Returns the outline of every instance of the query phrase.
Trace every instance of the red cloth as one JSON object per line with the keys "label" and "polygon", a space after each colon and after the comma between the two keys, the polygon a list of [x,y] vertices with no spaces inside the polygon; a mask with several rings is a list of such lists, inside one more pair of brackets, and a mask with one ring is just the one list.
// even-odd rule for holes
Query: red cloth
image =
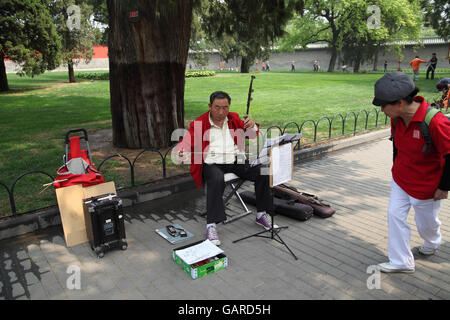
{"label": "red cloth", "polygon": [[82,184],[82,187],[87,187],[91,186],[105,182],[103,176],[99,175],[94,172],[90,172],[89,174],[83,174],[75,175],[71,174],[65,175],[58,175],[55,181],[67,179],[69,180],[53,183],[54,187],[57,188],[67,187],[70,186]]}
{"label": "red cloth", "polygon": [[[185,135],[183,139],[176,148],[177,152],[181,150],[196,153],[191,156],[191,162],[190,173],[200,190],[202,183],[202,167],[206,154],[202,154],[209,145],[209,137],[208,133],[211,126],[209,119],[209,111],[198,117],[195,121],[190,123],[190,127],[187,134]],[[244,129],[244,122],[240,119],[238,114],[230,111],[227,116],[228,120],[228,127],[233,130]],[[234,142],[241,151],[243,148],[243,141],[238,140],[239,135],[234,135]],[[254,138],[255,136],[249,136],[249,138]]]}
{"label": "red cloth", "polygon": [[81,150],[80,144],[80,140],[79,136],[69,137],[69,149],[68,158],[66,161],[77,158],[81,158],[85,160],[89,165],[88,172],[87,174],[59,174],[69,172],[65,166],[59,171],[55,181],[61,180],[65,180],[65,181],[53,183],[54,187],[58,188],[81,184],[84,187],[86,187],[102,183],[104,183],[104,179],[101,173],[94,169],[90,162],[89,157],[87,150]]}
{"label": "red cloth", "polygon": [[[392,170],[393,180],[408,194],[417,199],[424,200],[433,198],[435,192],[440,182],[443,172],[445,161],[444,156],[450,153],[450,121],[441,113],[436,114],[429,125],[431,138],[433,143],[433,150],[429,153],[422,152],[425,141],[422,137],[418,124],[424,120],[428,106],[431,106],[421,97],[415,97],[415,101],[420,102],[420,106],[407,127],[401,119],[397,119],[395,133],[395,145],[398,151]],[[394,121],[391,119],[391,129],[394,125]]]}

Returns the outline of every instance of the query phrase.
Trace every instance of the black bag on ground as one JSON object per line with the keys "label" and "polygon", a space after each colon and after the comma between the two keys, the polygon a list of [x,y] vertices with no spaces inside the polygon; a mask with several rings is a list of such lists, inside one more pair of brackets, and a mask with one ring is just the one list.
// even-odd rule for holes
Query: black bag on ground
{"label": "black bag on ground", "polygon": [[295,188],[287,185],[281,184],[281,185],[273,187],[274,197],[285,199],[297,199],[301,203],[309,205],[313,208],[313,214],[318,216],[322,218],[328,218],[332,216],[336,211],[336,210],[329,205],[325,203],[315,195],[310,194],[302,192]]}
{"label": "black bag on ground", "polygon": [[122,200],[112,193],[84,199],[85,211],[85,219],[87,235],[91,246],[99,258],[103,257],[105,252],[115,248],[119,248],[123,250],[127,250],[127,245],[125,232],[123,211],[122,206]]}
{"label": "black bag on ground", "polygon": [[[313,216],[313,209],[311,206],[303,204],[294,198],[290,199],[279,198],[274,195],[274,209],[275,213],[286,216],[292,218],[296,220],[305,221],[309,219]],[[248,191],[244,191],[239,193],[242,198],[244,202],[254,205],[256,204],[256,196],[254,192]]]}

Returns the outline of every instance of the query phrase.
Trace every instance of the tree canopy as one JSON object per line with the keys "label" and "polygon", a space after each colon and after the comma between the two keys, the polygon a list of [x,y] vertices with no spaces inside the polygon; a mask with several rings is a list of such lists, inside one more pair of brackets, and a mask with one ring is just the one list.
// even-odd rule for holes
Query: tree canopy
{"label": "tree canopy", "polygon": [[[355,72],[359,72],[359,67],[362,62],[370,60],[374,61],[375,69],[379,52],[389,49],[397,53],[401,60],[402,57],[400,44],[393,44],[391,40],[418,39],[423,22],[421,18],[420,7],[418,1],[401,0],[392,1],[384,0],[377,0],[372,2],[366,1],[358,1],[354,4],[359,7],[354,12],[357,23],[353,25],[353,29],[347,28],[343,38],[343,50],[345,60],[352,62]],[[377,5],[377,11],[372,11],[368,5]]]}
{"label": "tree canopy", "polygon": [[[422,23],[418,4],[418,0],[323,0],[306,0],[303,15],[296,15],[289,23],[287,28],[288,34],[280,42],[281,50],[290,51],[299,46],[305,49],[308,44],[322,41],[327,43],[332,51],[328,71],[333,73],[335,66],[338,52],[345,47],[352,58],[361,61],[374,53],[373,49],[378,46],[393,38],[417,37]],[[367,8],[375,4],[379,9],[378,13],[373,13]],[[370,25],[374,20],[378,20],[375,25]]]}
{"label": "tree canopy", "polygon": [[422,0],[421,2],[422,6],[425,11],[425,21],[427,26],[431,26],[435,29],[437,34],[441,37],[446,38],[450,38],[450,4],[448,0]]}
{"label": "tree canopy", "polygon": [[53,17],[58,33],[62,39],[62,63],[68,66],[69,78],[70,83],[75,81],[73,66],[83,60],[87,63],[92,59],[93,53],[93,46],[95,43],[97,33],[95,28],[91,24],[90,18],[93,13],[92,6],[88,5],[88,0],[53,0],[50,7],[50,11]]}
{"label": "tree canopy", "polygon": [[249,0],[245,1],[237,0],[209,0],[202,2],[202,7],[201,12],[202,26],[208,38],[220,52],[225,60],[235,57],[241,57],[241,72],[248,72],[250,66],[256,58],[267,59],[269,55],[269,51],[275,40],[284,34],[284,27],[291,17],[294,11],[300,9],[304,1],[296,0]]}
{"label": "tree canopy", "polygon": [[18,73],[21,75],[33,76],[55,68],[59,65],[60,59],[61,39],[57,33],[51,16],[49,12],[49,0],[2,0],[0,3],[0,91],[5,91],[9,90],[6,74],[4,59],[7,58],[15,62],[19,63],[21,68]]}

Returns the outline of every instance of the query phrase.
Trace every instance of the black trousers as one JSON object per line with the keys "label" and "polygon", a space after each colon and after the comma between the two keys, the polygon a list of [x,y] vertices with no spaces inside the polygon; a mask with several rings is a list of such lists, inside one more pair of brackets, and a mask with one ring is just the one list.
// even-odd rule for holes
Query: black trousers
{"label": "black trousers", "polygon": [[434,67],[430,65],[427,69],[426,75],[426,79],[430,78],[429,77],[429,74],[431,70],[431,79],[435,79],[434,78],[435,67]]}
{"label": "black trousers", "polygon": [[257,166],[252,167],[247,164],[203,164],[202,173],[203,171],[203,178],[206,183],[207,195],[207,223],[218,223],[226,220],[225,210],[224,206],[223,195],[225,189],[224,174],[227,173],[233,173],[241,178],[255,182],[254,183],[256,198],[256,203],[257,211],[260,212],[274,209],[273,208],[273,198],[272,191],[269,184],[269,175],[260,175],[261,167]]}

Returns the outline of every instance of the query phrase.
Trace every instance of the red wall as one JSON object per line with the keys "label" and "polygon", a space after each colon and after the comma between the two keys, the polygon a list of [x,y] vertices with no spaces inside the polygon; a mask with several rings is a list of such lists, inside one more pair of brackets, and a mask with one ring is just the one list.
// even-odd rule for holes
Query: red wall
{"label": "red wall", "polygon": [[108,58],[108,47],[106,46],[94,45],[94,52],[93,59],[104,58]]}
{"label": "red wall", "polygon": [[[95,45],[94,46],[94,53],[92,58],[94,59],[103,58],[108,58],[108,48],[107,46]],[[10,59],[5,58],[5,61],[7,61]]]}

